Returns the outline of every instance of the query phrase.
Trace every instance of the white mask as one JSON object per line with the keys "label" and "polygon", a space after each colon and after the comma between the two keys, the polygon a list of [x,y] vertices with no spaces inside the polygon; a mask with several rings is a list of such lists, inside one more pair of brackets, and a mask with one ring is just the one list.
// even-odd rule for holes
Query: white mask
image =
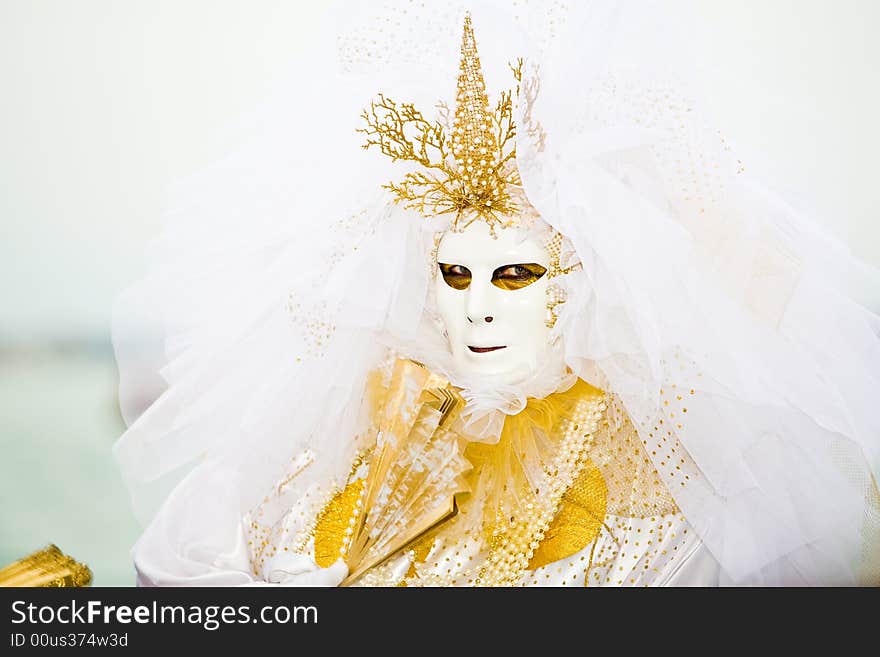
{"label": "white mask", "polygon": [[475,221],[461,232],[448,232],[443,235],[437,251],[436,299],[439,313],[446,332],[455,365],[461,374],[470,378],[488,379],[499,384],[517,383],[535,372],[548,350],[549,329],[546,324],[547,291],[550,257],[546,247],[536,238],[516,229],[497,229],[494,238],[485,222]]}

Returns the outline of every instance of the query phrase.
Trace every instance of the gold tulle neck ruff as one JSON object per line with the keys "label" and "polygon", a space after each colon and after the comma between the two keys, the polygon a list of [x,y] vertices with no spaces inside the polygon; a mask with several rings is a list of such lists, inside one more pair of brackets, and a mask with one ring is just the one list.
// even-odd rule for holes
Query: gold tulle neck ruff
{"label": "gold tulle neck ruff", "polygon": [[[579,379],[568,391],[552,394],[542,399],[531,398],[521,413],[506,417],[498,443],[492,444],[470,442],[464,455],[474,465],[468,477],[471,493],[463,497],[463,511],[458,521],[465,534],[480,534],[488,549],[486,563],[478,572],[473,584],[482,585],[516,584],[524,572],[554,560],[571,529],[554,522],[565,495],[584,474],[596,471],[589,459],[589,452],[607,406],[605,392]],[[582,540],[578,549],[594,539],[604,513],[604,488],[599,477],[592,489],[596,494],[589,502],[591,519],[577,533]]]}
{"label": "gold tulle neck ruff", "polygon": [[527,500],[540,495],[542,486],[559,471],[555,461],[564,447],[565,438],[583,437],[572,442],[588,446],[592,427],[590,412],[598,416],[605,408],[603,391],[579,379],[567,392],[555,393],[543,399],[530,398],[525,408],[518,414],[507,416],[497,443],[469,442],[465,451],[466,458],[474,465],[468,478],[473,491],[484,491],[484,511],[500,518],[507,517]]}

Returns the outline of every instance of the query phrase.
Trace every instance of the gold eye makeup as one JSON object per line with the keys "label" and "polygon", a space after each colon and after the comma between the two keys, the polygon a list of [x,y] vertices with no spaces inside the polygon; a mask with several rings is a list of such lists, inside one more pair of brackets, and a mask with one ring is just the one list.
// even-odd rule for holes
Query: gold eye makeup
{"label": "gold eye makeup", "polygon": [[455,289],[460,290],[466,289],[470,284],[472,277],[470,270],[461,265],[454,264],[438,263],[441,274],[446,284]]}
{"label": "gold eye makeup", "polygon": [[502,266],[494,270],[491,281],[496,287],[506,290],[517,290],[532,284],[538,280],[546,273],[547,269],[539,264],[535,263],[524,263],[520,264],[511,264]]}

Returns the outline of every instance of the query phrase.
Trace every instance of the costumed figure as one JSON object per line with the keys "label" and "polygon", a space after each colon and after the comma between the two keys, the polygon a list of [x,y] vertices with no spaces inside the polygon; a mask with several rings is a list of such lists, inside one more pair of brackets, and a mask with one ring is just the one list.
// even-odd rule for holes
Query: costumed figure
{"label": "costumed figure", "polygon": [[[188,182],[170,219],[155,272],[121,299],[114,328],[128,428],[115,450],[146,530],[132,552],[141,585],[671,585],[860,584],[880,582],[880,502],[873,472],[880,462],[880,421],[872,403],[880,382],[880,319],[846,294],[844,281],[868,282],[877,274],[748,176],[723,139],[704,127],[686,84],[675,75],[686,63],[683,42],[663,29],[664,13],[648,3],[629,8],[601,3],[520,3],[516,13],[482,3],[425,8],[392,1],[345,8],[308,58],[309,75],[260,114],[261,131],[248,146]],[[164,391],[144,410],[134,392],[146,370],[160,374]],[[145,357],[147,318],[160,323],[157,363]]]}

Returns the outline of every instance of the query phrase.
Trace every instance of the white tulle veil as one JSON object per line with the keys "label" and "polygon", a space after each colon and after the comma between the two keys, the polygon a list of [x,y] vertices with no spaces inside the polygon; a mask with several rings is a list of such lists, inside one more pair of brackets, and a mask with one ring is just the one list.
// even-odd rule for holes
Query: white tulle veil
{"label": "white tulle veil", "polygon": [[[316,28],[322,36],[283,89],[252,116],[248,140],[239,150],[180,184],[149,274],[120,299],[113,324],[127,428],[115,449],[140,519],[167,537],[167,548],[179,560],[203,563],[207,582],[215,556],[234,549],[237,522],[306,450],[312,463],[308,476],[290,490],[291,500],[317,481],[347,472],[364,415],[362,396],[368,374],[391,350],[444,369],[444,343],[432,316],[430,254],[445,218],[427,219],[393,203],[381,184],[401,177],[402,166],[361,147],[359,114],[378,91],[426,110],[454,99],[462,17],[470,10],[491,100],[514,83],[507,63],[522,56],[529,103],[520,102],[517,159],[525,194],[546,223],[565,235],[582,268],[563,277],[568,297],[554,329],[567,364],[578,376],[620,396],[676,503],[722,567],[726,582],[750,584],[846,584],[880,579],[875,541],[880,520],[872,479],[880,462],[880,417],[875,409],[880,380],[880,319],[847,295],[843,282],[876,280],[878,275],[752,177],[701,114],[698,89],[688,77],[688,23],[656,4],[602,2],[424,3],[386,1],[343,5]],[[145,409],[138,395],[147,380],[159,382],[163,393]],[[533,393],[527,385],[507,397]]]}

